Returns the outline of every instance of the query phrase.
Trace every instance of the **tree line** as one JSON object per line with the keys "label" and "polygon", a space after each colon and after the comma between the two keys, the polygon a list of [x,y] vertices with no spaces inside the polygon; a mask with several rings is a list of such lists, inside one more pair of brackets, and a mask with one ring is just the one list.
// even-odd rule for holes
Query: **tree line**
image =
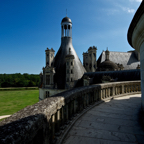
{"label": "tree line", "polygon": [[40,77],[39,75],[31,74],[23,73],[25,74],[16,73],[14,74],[0,74],[0,86],[1,88],[8,87],[38,87],[40,81]]}

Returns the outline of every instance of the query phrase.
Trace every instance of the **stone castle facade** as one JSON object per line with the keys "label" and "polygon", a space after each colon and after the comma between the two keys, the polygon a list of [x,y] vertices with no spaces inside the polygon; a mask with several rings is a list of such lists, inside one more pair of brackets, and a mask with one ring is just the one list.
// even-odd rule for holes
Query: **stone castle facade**
{"label": "stone castle facade", "polygon": [[43,67],[43,73],[40,74],[41,79],[41,83],[39,89],[39,99],[42,100],[52,95],[65,91],[74,87],[75,87],[79,79],[83,78],[83,85],[85,86],[90,84],[90,79],[88,76],[84,76],[85,73],[101,71],[116,71],[121,70],[136,69],[140,69],[139,55],[140,54],[134,51],[133,51],[125,53],[113,52],[108,51],[108,48],[105,52],[104,50],[98,59],[97,58],[97,47],[93,46],[94,47],[89,47],[88,51],[83,53],[83,66],[72,44],[72,22],[70,18],[66,17],[64,17],[61,22],[61,44],[59,49],[56,55],[55,56],[55,52],[52,47],[51,49],[47,48],[45,51],[46,59],[45,67]]}

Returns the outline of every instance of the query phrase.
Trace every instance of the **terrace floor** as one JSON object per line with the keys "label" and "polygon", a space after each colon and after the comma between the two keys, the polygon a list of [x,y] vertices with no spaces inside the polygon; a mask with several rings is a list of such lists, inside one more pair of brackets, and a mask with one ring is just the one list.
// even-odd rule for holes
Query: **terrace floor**
{"label": "terrace floor", "polygon": [[144,132],[141,127],[138,121],[139,116],[139,112],[141,104],[141,94],[135,94],[137,95],[132,95],[116,98],[112,100],[107,101],[97,106],[96,106],[87,112],[81,117],[77,120],[72,128],[69,132],[64,140],[63,144],[117,144],[144,144]]}

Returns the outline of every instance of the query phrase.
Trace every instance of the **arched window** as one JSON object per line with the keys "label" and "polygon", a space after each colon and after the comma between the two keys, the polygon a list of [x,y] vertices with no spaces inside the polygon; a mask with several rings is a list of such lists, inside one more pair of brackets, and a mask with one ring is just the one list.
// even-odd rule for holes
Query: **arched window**
{"label": "arched window", "polygon": [[70,29],[70,25],[68,25],[68,29]]}

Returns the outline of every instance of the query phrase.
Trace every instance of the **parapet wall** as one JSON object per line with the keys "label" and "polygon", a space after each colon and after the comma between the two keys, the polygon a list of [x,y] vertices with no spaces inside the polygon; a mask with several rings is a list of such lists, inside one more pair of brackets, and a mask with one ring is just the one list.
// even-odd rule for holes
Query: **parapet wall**
{"label": "parapet wall", "polygon": [[61,134],[61,130],[65,128],[65,125],[69,123],[73,116],[80,112],[89,105],[94,103],[98,101],[102,101],[103,99],[130,93],[137,93],[141,91],[141,82],[139,81],[130,81],[128,82],[119,82],[102,84],[96,85],[92,85],[75,89],[72,89],[68,91],[61,93],[58,94],[52,97],[50,97],[31,106],[27,106],[27,107],[12,115],[8,118],[0,122],[0,143],[3,144],[11,143],[18,144],[36,144],[34,143],[41,144],[48,144],[54,142],[56,136]]}

